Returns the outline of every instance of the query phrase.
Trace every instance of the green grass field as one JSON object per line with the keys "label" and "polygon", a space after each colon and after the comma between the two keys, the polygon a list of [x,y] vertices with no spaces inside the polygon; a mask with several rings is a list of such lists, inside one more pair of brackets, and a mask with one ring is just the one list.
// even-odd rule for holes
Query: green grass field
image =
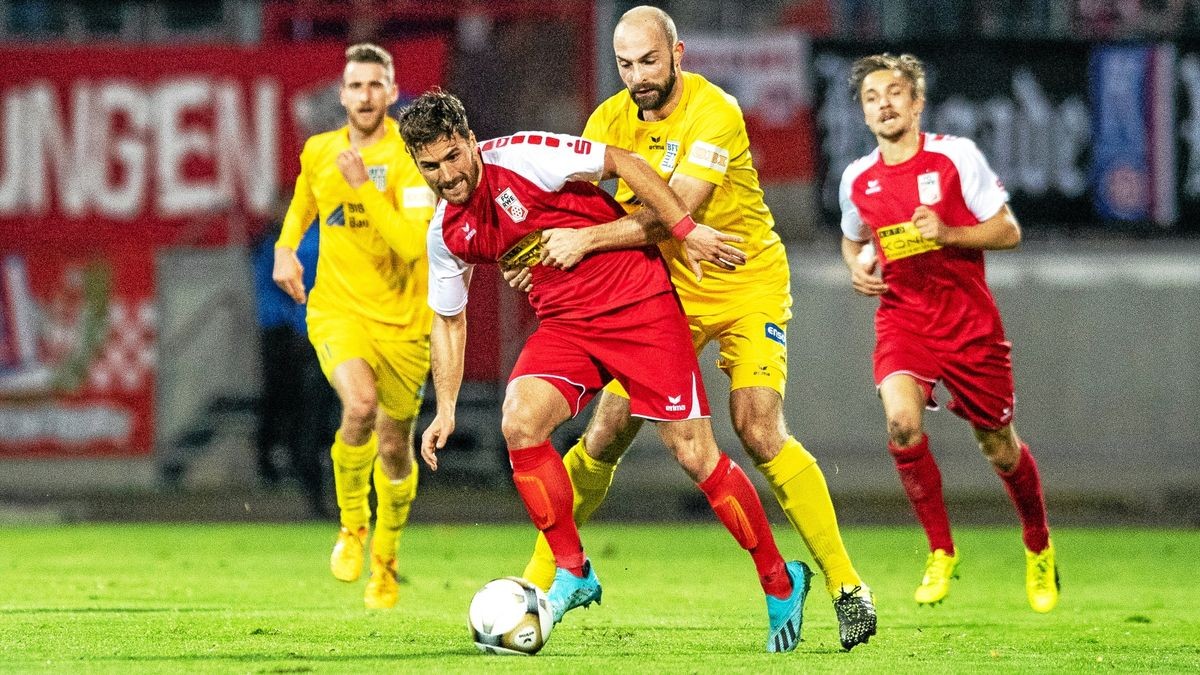
{"label": "green grass field", "polygon": [[[803,642],[793,654],[764,654],[765,609],[749,560],[716,525],[594,525],[583,532],[605,589],[604,605],[570,613],[540,654],[531,658],[485,656],[474,651],[465,627],[465,610],[474,591],[490,578],[521,572],[531,540],[531,528],[519,526],[413,526],[401,542],[402,597],[395,611],[367,612],[360,603],[364,581],[346,585],[332,579],[326,565],[333,534],[327,525],[96,525],[0,528],[0,672],[54,671],[121,672],[637,672],[943,672],[1198,671],[1200,664],[1200,591],[1196,583],[1200,531],[1062,528],[1055,533],[1064,583],[1063,602],[1051,615],[1036,615],[1025,605],[1021,543],[1016,529],[960,529],[957,538],[965,559],[949,600],[937,608],[917,608],[910,598],[925,558],[917,528],[849,528],[844,535],[860,570],[875,589],[880,633],[867,645],[841,652],[833,610],[819,579],[806,605]],[[795,534],[776,527],[785,556],[802,553]]]}

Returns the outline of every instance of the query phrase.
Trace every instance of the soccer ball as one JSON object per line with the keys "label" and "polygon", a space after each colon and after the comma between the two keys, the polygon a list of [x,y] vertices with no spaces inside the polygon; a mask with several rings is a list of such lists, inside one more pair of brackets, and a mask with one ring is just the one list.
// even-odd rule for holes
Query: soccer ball
{"label": "soccer ball", "polygon": [[537,653],[547,641],[553,626],[553,617],[545,593],[535,585],[524,579],[516,577],[505,577],[488,582],[472,599],[469,610],[468,622],[472,639],[476,647],[484,653],[507,655],[531,655]]}

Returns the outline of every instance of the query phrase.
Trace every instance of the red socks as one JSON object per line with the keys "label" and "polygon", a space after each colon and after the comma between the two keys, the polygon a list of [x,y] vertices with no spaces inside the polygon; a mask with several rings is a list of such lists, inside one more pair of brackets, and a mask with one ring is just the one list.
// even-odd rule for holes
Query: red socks
{"label": "red socks", "polygon": [[1021,453],[1015,466],[1007,474],[997,470],[1016,509],[1023,529],[1023,540],[1026,548],[1036,553],[1043,551],[1049,545],[1049,534],[1044,499],[1038,467],[1027,445],[1022,442]]}
{"label": "red socks", "polygon": [[777,548],[759,496],[743,470],[722,452],[717,465],[711,475],[699,484],[699,488],[705,495],[718,518],[739,544],[751,553],[764,592],[778,598],[788,598],[793,588],[783,560]]}
{"label": "red socks", "polygon": [[539,445],[517,449],[510,449],[509,454],[513,470],[514,484],[535,526],[543,532],[555,558],[557,567],[566,568],[578,577],[584,576],[583,567],[585,558],[580,538],[572,516],[574,495],[572,485],[562,461],[549,440]]}
{"label": "red socks", "polygon": [[942,481],[939,469],[929,450],[928,437],[923,434],[919,443],[903,449],[889,441],[888,448],[894,459],[902,484],[919,522],[926,532],[931,551],[939,549],[945,550],[949,555],[954,555],[954,546],[942,491]]}

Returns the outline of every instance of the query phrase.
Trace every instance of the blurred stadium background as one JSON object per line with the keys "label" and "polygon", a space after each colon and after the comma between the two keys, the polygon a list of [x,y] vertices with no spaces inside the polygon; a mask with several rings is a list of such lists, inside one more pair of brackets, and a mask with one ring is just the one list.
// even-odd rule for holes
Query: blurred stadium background
{"label": "blurred stadium background", "polygon": [[[593,105],[620,88],[609,45],[614,19],[636,2],[566,0],[267,2],[236,0],[66,2],[55,0],[0,0],[0,522],[109,519],[286,520],[309,517],[297,485],[265,488],[256,476],[253,433],[263,381],[249,247],[279,215],[278,195],[291,189],[303,138],[344,123],[336,95],[344,46],[359,40],[379,41],[395,54],[402,100],[438,83],[464,98],[481,139],[527,128],[578,134]],[[1200,3],[1073,0],[693,0],[657,3],[675,16],[687,48],[685,68],[702,72],[738,97],[747,115],[756,161],[792,261],[791,381],[786,405],[791,428],[822,462],[844,522],[912,522],[885,448],[882,414],[870,382],[873,302],[853,295],[838,257],[836,187],[842,168],[872,144],[844,82],[852,57],[881,50],[916,52],[930,67],[930,105],[924,128],[974,137],[1011,191],[1027,239],[1020,251],[989,256],[989,275],[1015,345],[1020,429],[1040,458],[1053,523],[1200,525],[1200,458],[1193,426],[1200,400]],[[506,371],[532,322],[522,299],[487,274],[475,281],[468,373],[455,449],[440,472],[424,476],[413,520],[521,519],[498,430],[498,403]],[[647,429],[625,462],[601,518],[707,517],[705,504]],[[1013,519],[1002,490],[961,422],[945,411],[927,417],[956,520],[1007,524]],[[725,379],[704,355],[716,428],[723,447],[742,458],[726,416]],[[582,419],[559,432],[563,441],[582,429]]]}

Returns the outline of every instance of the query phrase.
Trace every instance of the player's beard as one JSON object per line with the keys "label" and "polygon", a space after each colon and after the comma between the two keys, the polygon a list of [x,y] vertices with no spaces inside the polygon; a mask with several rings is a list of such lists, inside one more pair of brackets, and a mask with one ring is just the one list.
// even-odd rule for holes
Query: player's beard
{"label": "player's beard", "polygon": [[648,90],[635,94],[632,88],[628,90],[633,101],[640,111],[656,111],[662,108],[668,101],[677,81],[674,56],[672,55],[668,78],[662,85],[648,85]]}
{"label": "player's beard", "polygon": [[363,113],[358,111],[354,112],[349,115],[349,122],[355,129],[358,132],[364,136],[370,136],[376,132],[383,123],[387,108],[380,110],[373,110],[369,113],[365,115],[365,120],[360,122],[364,117]]}
{"label": "player's beard", "polygon": [[[438,185],[435,191],[438,197],[444,199],[451,204],[459,206],[469,201],[479,183],[479,178],[482,166],[477,153],[475,154],[469,171],[448,186]],[[456,195],[446,195],[446,188],[457,191]]]}

